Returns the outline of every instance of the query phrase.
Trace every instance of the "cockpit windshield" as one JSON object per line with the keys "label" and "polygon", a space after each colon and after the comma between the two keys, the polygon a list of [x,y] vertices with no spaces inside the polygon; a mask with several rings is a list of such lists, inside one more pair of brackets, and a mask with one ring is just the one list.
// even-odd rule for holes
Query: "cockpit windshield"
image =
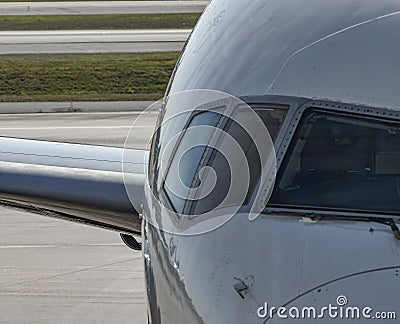
{"label": "cockpit windshield", "polygon": [[[153,155],[151,159],[153,173],[149,177],[153,187],[153,193],[170,209],[179,214],[196,215],[210,211],[218,205],[225,197],[231,184],[230,166],[224,155],[219,152],[217,133],[219,129],[231,136],[239,145],[249,163],[250,168],[249,191],[245,201],[247,203],[256,184],[261,171],[261,165],[257,150],[248,132],[233,120],[218,112],[221,107],[211,111],[193,111],[188,114],[181,115],[166,122],[160,128],[153,144]],[[289,106],[257,104],[253,109],[265,125],[272,139],[275,138],[283,122]],[[199,187],[203,167],[213,169],[216,175],[217,180],[213,189],[209,194],[200,199],[191,195],[191,190]],[[160,152],[167,151],[166,147],[172,138],[181,133],[164,173],[160,172],[161,166]],[[196,136],[190,135],[190,128],[198,128]],[[190,150],[184,149],[191,146]]]}
{"label": "cockpit windshield", "polygon": [[329,112],[310,108],[304,115],[298,127],[279,172],[273,194],[269,202],[271,206],[308,207],[352,211],[398,213],[400,209],[400,123],[379,118],[353,115],[337,112]]}

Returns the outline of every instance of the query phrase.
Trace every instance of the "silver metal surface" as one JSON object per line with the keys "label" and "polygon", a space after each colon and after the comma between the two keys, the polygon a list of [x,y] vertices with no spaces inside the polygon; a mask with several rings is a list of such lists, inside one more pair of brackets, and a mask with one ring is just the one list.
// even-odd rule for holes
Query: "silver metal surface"
{"label": "silver metal surface", "polygon": [[202,12],[210,1],[84,1],[80,2],[4,2],[0,3],[0,11],[1,15],[62,15],[85,14],[144,14],[167,13],[173,13]]}
{"label": "silver metal surface", "polygon": [[200,19],[191,37],[171,85],[171,93],[192,89],[213,89],[223,91],[238,96],[271,94],[322,99],[373,106],[397,108],[400,100],[400,91],[398,91],[398,72],[400,44],[393,30],[397,30],[400,19],[400,2],[393,0],[381,2],[371,0],[359,1],[346,1],[294,0],[288,5],[279,0],[263,1],[238,1],[233,5],[223,0],[216,0],[209,5]]}
{"label": "silver metal surface", "polygon": [[[125,183],[127,178],[122,175],[122,157],[125,151],[117,148],[25,140],[18,139],[0,138],[0,171],[2,199],[0,204],[65,219],[119,231],[140,233],[141,221],[137,214],[141,212],[138,208],[143,200],[143,186],[146,160],[144,150],[130,150],[130,172],[135,173],[129,176],[129,187],[135,191],[134,197],[130,200],[125,191]],[[114,126],[103,126],[100,118],[94,127],[98,132],[102,131],[107,135],[106,130]],[[131,129],[132,123],[121,127],[127,132]],[[56,130],[56,126],[44,127],[45,131]],[[135,128],[143,128],[143,122]],[[77,125],[71,129],[83,129]],[[30,126],[26,130],[33,131]],[[15,126],[8,129],[15,130]],[[144,113],[151,115],[155,113]],[[132,206],[132,199],[135,199]]]}
{"label": "silver metal surface", "polygon": [[[400,308],[396,297],[399,286],[399,242],[388,225],[343,221],[306,223],[294,215],[294,207],[291,215],[277,217],[267,213],[249,223],[246,213],[235,217],[219,228],[202,235],[186,236],[168,233],[148,223],[145,233],[145,247],[149,252],[146,261],[146,277],[150,287],[148,293],[152,323],[159,323],[282,323],[281,317],[259,319],[256,312],[264,302],[274,306],[314,306],[318,309],[333,303],[339,295],[348,296],[351,305],[367,305],[375,309],[396,310]],[[339,113],[367,115],[369,107],[385,107],[382,116],[391,120],[400,106],[399,77],[399,59],[400,45],[396,32],[400,25],[400,3],[394,0],[383,1],[363,0],[342,1],[294,0],[289,3],[278,0],[230,1],[214,0],[206,9],[193,32],[171,80],[168,94],[195,89],[214,89],[240,97],[281,97],[310,101],[316,98],[324,100],[325,107],[336,106]],[[255,279],[250,295],[242,300],[232,287],[235,278],[244,278],[251,274]],[[145,210],[153,216],[162,215],[160,203],[146,190]],[[295,128],[283,124],[276,144],[277,152],[290,145],[289,141],[283,141]],[[302,117],[293,105],[287,115],[294,122]],[[356,104],[358,110],[342,112],[346,104]],[[302,318],[297,323],[311,323],[310,319]],[[332,321],[327,317],[316,320],[323,323]],[[153,157],[157,157],[158,147],[154,145]],[[335,319],[335,322],[348,322],[348,319]],[[310,213],[318,213],[318,209],[310,209]],[[395,186],[389,192],[397,193]],[[380,319],[370,321],[380,323]]]}

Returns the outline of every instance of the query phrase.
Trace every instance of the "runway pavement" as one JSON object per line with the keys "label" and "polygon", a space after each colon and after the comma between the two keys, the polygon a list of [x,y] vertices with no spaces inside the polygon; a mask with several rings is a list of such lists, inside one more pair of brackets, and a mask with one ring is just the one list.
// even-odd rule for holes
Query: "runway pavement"
{"label": "runway pavement", "polygon": [[16,31],[0,32],[0,54],[35,53],[64,53],[97,52],[129,52],[160,51],[173,50],[180,51],[189,35],[192,30],[164,30],[84,30],[78,31],[74,30],[60,31]]}
{"label": "runway pavement", "polygon": [[40,113],[83,112],[141,112],[145,110],[159,110],[163,104],[160,100],[156,102],[148,101],[92,101],[62,102],[0,102],[0,114]]}
{"label": "runway pavement", "polygon": [[121,242],[118,233],[111,232],[48,218],[0,208],[0,324],[69,324],[73,323],[86,324],[143,324],[147,323],[144,288],[143,265],[141,254],[128,248]]}
{"label": "runway pavement", "polygon": [[[24,138],[86,144],[101,145],[123,147],[127,135],[133,125],[134,125],[132,130],[135,134],[136,143],[135,144],[136,148],[145,149],[152,134],[158,113],[156,112],[149,112],[141,114],[140,112],[123,112],[121,113],[52,113],[30,114],[4,114],[0,115],[0,136]],[[135,122],[140,115],[140,124]]]}
{"label": "runway pavement", "polygon": [[65,2],[4,2],[0,3],[0,15],[60,15],[83,14],[144,14],[167,13],[175,13],[202,12],[209,1],[193,1],[99,1]]}
{"label": "runway pavement", "polygon": [[[0,216],[0,323],[38,323],[45,324],[96,323],[141,324],[146,323],[146,317],[143,270],[141,254],[125,247],[116,233],[43,217],[8,210],[1,208]],[[140,114],[136,113],[67,113],[0,115],[0,135],[84,143],[122,146],[130,126]],[[137,147],[145,147],[157,116],[156,112],[146,113],[139,125],[133,129],[137,134]]]}

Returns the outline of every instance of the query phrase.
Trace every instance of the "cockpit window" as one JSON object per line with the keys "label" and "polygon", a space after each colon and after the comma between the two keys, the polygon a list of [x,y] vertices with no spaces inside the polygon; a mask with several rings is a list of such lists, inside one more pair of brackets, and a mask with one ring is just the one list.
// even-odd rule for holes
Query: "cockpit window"
{"label": "cockpit window", "polygon": [[[188,115],[183,114],[164,123],[159,129],[154,139],[150,162],[153,166],[149,178],[152,184],[152,192],[171,209],[180,214],[195,215],[207,212],[219,205],[226,195],[230,187],[231,177],[229,164],[225,157],[218,150],[218,140],[213,129],[229,133],[240,146],[249,162],[250,170],[250,189],[245,201],[247,203],[256,184],[261,171],[260,159],[255,146],[246,130],[232,120],[220,113],[218,109],[224,109],[220,107],[213,111],[195,111]],[[263,105],[257,105],[254,109],[267,127],[273,140],[276,136],[288,111],[288,106],[270,107]],[[200,172],[205,167],[209,167],[214,170],[217,176],[217,181],[213,190],[203,198],[193,197],[190,192],[200,186]],[[178,133],[182,133],[167,164],[166,171],[160,172],[160,152],[164,152],[170,139]],[[196,137],[188,135],[187,129],[201,125]],[[198,143],[208,143],[205,145],[198,145]],[[189,146],[190,150],[184,151]]]}
{"label": "cockpit window", "polygon": [[266,126],[268,130],[272,140],[276,139],[276,137],[282,125],[288,111],[288,107],[284,105],[269,106],[257,105],[252,105],[252,108],[255,110]]}
{"label": "cockpit window", "polygon": [[320,111],[312,108],[303,116],[281,167],[279,171],[274,191],[269,203],[271,205],[299,207],[308,207],[370,212],[377,212],[398,213],[400,209],[400,123],[371,117],[364,117]]}
{"label": "cockpit window", "polygon": [[[183,136],[176,150],[163,184],[163,188],[166,193],[170,203],[176,212],[183,213],[186,205],[189,201],[189,190],[193,188],[197,187],[198,174],[199,168],[201,165],[200,161],[204,160],[206,154],[208,150],[206,145],[195,145],[198,143],[205,143],[209,142],[212,136],[212,132],[198,132],[199,137],[194,138],[190,136]],[[188,125],[187,128],[198,126],[210,126],[210,129],[215,129],[221,121],[222,115],[216,112],[207,112],[201,112],[194,115]],[[174,193],[174,188],[179,187],[185,188],[185,192],[180,194],[179,196]],[[185,152],[181,151],[187,147],[192,147],[189,151]],[[179,185],[181,180],[184,186]]]}

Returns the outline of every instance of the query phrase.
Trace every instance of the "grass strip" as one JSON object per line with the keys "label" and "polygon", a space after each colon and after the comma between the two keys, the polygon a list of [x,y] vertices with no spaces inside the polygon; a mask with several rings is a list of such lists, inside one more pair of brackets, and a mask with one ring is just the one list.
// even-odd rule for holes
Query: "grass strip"
{"label": "grass strip", "polygon": [[23,30],[73,30],[96,29],[168,29],[193,28],[201,14],[195,13],[183,13],[181,14],[119,14],[85,15],[53,15],[31,16],[0,16],[0,30],[4,31]]}
{"label": "grass strip", "polygon": [[106,101],[121,100],[155,100],[162,97],[171,74],[180,52],[162,52],[160,53],[118,53],[96,54],[34,54],[0,55],[0,101],[90,101],[102,100]]}

